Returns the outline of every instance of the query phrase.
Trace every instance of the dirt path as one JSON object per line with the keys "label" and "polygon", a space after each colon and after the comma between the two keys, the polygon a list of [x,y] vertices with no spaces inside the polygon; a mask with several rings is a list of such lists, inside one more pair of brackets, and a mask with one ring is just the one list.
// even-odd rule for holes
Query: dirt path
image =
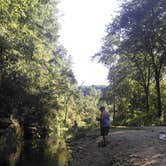
{"label": "dirt path", "polygon": [[72,154],[73,158],[70,163],[71,166],[166,166],[166,141],[159,139],[159,134],[162,132],[166,133],[166,127],[145,127],[143,128],[113,128],[111,129],[108,137],[111,142],[105,147],[98,147],[98,143],[101,139],[99,136],[99,130],[97,129],[87,133],[74,140],[71,144],[72,146]]}

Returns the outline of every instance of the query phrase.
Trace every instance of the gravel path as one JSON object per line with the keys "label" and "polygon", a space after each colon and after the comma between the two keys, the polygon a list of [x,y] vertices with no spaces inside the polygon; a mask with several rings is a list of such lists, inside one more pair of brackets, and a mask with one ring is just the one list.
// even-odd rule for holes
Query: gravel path
{"label": "gravel path", "polygon": [[132,128],[128,128],[123,127],[119,128],[111,128],[108,138],[110,142],[106,147],[99,147],[97,143],[101,141],[99,134],[99,129],[96,129],[89,131],[85,134],[73,140],[71,143],[72,156],[73,158],[70,162],[70,166],[166,166],[166,141],[159,139],[160,133],[166,133],[166,127],[154,127]]}

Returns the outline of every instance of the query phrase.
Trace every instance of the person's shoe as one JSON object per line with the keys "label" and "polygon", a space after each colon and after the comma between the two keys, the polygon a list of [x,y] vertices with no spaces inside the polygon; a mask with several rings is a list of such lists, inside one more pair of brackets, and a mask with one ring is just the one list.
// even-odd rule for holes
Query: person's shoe
{"label": "person's shoe", "polygon": [[102,143],[102,147],[106,147],[107,144],[106,143]]}

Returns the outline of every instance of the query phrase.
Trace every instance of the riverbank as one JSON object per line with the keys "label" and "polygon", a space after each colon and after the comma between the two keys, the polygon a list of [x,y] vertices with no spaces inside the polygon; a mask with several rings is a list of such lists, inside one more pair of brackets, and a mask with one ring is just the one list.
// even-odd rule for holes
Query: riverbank
{"label": "riverbank", "polygon": [[110,142],[106,147],[99,147],[98,144],[101,141],[99,129],[96,129],[88,131],[81,136],[75,139],[71,143],[72,159],[70,162],[70,166],[160,166],[166,166],[166,160],[165,158],[166,154],[166,141],[160,139],[159,136],[162,133],[166,133],[166,127],[152,127],[132,128],[128,128],[122,127],[120,128],[111,128],[108,138]]}

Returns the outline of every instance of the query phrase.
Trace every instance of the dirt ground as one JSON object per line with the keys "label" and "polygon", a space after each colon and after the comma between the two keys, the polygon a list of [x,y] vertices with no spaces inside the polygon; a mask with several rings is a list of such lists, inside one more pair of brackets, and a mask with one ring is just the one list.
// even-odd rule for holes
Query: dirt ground
{"label": "dirt ground", "polygon": [[69,166],[166,166],[166,140],[161,140],[158,136],[162,133],[166,133],[166,127],[153,127],[133,128],[129,128],[121,127],[119,128],[111,128],[108,136],[109,144],[105,147],[99,147],[98,144],[101,140],[100,133],[99,129],[95,129],[85,133],[77,137],[71,143],[72,160],[70,162]]}

